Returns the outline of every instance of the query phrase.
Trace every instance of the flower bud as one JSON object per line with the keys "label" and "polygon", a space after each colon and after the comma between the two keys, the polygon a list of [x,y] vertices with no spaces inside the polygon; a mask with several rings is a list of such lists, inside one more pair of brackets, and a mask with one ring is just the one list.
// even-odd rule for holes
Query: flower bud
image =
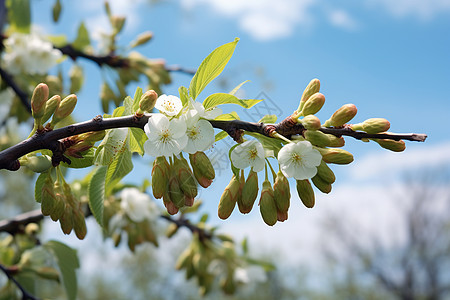
{"label": "flower bud", "polygon": [[85,133],[79,135],[80,139],[86,142],[92,142],[94,143],[101,140],[105,137],[106,133],[106,131],[105,130],[101,130],[99,131],[92,131]]}
{"label": "flower bud", "polygon": [[230,272],[226,277],[226,278],[222,280],[220,286],[221,284],[222,291],[227,295],[231,295],[235,293],[236,289],[236,284],[233,279],[233,272]]}
{"label": "flower bud", "polygon": [[303,118],[304,119],[299,120],[304,127],[308,130],[317,130],[321,128],[321,124],[319,118],[314,115],[308,115]]}
{"label": "flower bud", "polygon": [[124,16],[119,16],[115,15],[110,17],[111,26],[113,27],[115,35],[121,32],[124,26],[126,19]]}
{"label": "flower bud", "polygon": [[51,157],[47,155],[43,155],[39,156],[32,156],[26,157],[26,160],[21,163],[21,164],[25,166],[32,171],[37,173],[41,173],[46,171],[52,167]]}
{"label": "flower bud", "polygon": [[335,127],[339,127],[347,123],[351,120],[353,119],[357,112],[357,107],[353,104],[345,104],[334,113],[329,120],[326,121],[324,125],[326,127],[334,126]]}
{"label": "flower bud", "polygon": [[204,152],[197,152],[194,154],[189,154],[190,163],[193,169],[194,175],[200,185],[204,188],[209,187],[215,177],[215,172],[213,167],[209,159]]}
{"label": "flower bud", "polygon": [[326,193],[327,194],[331,192],[332,186],[331,184],[324,181],[320,176],[316,175],[311,179],[313,183],[322,193]]}
{"label": "flower bud", "polygon": [[329,147],[343,147],[345,144],[345,139],[341,136],[342,137],[337,137],[331,134],[327,134],[327,135],[329,139]]}
{"label": "flower bud", "polygon": [[54,113],[58,107],[61,101],[61,97],[59,95],[55,95],[49,99],[46,103],[45,110],[45,112],[41,120],[42,123],[44,123],[50,119],[50,118]]}
{"label": "flower bud", "polygon": [[52,14],[53,20],[55,23],[58,22],[59,18],[61,13],[62,7],[60,0],[57,0],[54,4],[52,10]]}
{"label": "flower bud", "polygon": [[228,218],[231,214],[234,209],[237,200],[240,187],[241,184],[237,178],[233,175],[233,176],[230,182],[226,188],[225,188],[223,193],[220,199],[218,209],[218,217],[224,220]]}
{"label": "flower bud", "polygon": [[47,102],[49,94],[49,89],[47,85],[43,83],[39,83],[36,87],[33,92],[31,100],[32,114],[35,119],[41,119],[45,112],[45,103]]}
{"label": "flower bud", "polygon": [[184,206],[185,202],[184,194],[182,190],[181,189],[180,184],[178,181],[177,177],[174,172],[169,180],[168,191],[168,193],[173,204],[178,208],[180,208]]}
{"label": "flower bud", "polygon": [[153,194],[156,199],[162,198],[167,191],[168,185],[170,168],[168,163],[164,156],[161,156],[156,158],[153,164],[152,173],[151,172],[152,180],[152,188]]}
{"label": "flower bud", "polygon": [[45,180],[44,184],[42,188],[41,199],[41,211],[44,216],[48,216],[55,210],[56,206],[56,201],[54,192],[53,188],[53,184],[52,180],[50,176],[48,176]]}
{"label": "flower bud", "polygon": [[273,187],[274,191],[274,197],[276,205],[278,211],[283,212],[287,212],[289,208],[290,204],[290,196],[291,198],[290,191],[289,182],[287,178],[285,177],[281,171],[278,171]]}
{"label": "flower bud", "polygon": [[41,266],[43,267],[38,267],[33,269],[34,272],[41,278],[50,280],[59,281],[60,279],[59,275],[59,271],[52,267],[51,267]]}
{"label": "flower bud", "polygon": [[397,141],[388,139],[371,139],[376,142],[383,148],[396,152],[401,152],[405,150],[406,146],[405,147],[405,142],[402,140]]}
{"label": "flower bud", "polygon": [[74,64],[70,71],[69,75],[70,77],[70,93],[73,94],[77,93],[81,88],[83,84],[84,79],[83,70],[80,65]]}
{"label": "flower bud", "polygon": [[51,212],[50,216],[53,221],[56,221],[61,218],[61,217],[64,213],[65,208],[66,198],[58,181],[55,181],[55,182],[53,186],[55,198],[55,202],[56,202],[54,210]]}
{"label": "flower bud", "polygon": [[154,108],[158,95],[154,90],[149,90],[145,92],[140,99],[139,106],[139,107],[142,111],[146,111],[149,112]]}
{"label": "flower bud", "polygon": [[300,198],[303,204],[308,208],[313,208],[315,204],[315,197],[314,192],[310,183],[309,180],[305,179],[306,180],[297,180],[297,191]]}
{"label": "flower bud", "polygon": [[320,164],[317,168],[317,175],[315,176],[319,176],[324,182],[332,184],[333,183],[334,183],[336,178],[333,172],[329,167],[323,159]]}
{"label": "flower bud", "polygon": [[321,154],[323,159],[326,163],[343,164],[348,164],[352,162],[353,160],[353,155],[347,151],[342,149],[336,148],[316,148]]}
{"label": "flower bud", "polygon": [[83,240],[87,233],[87,229],[85,220],[84,216],[81,211],[73,210],[73,228],[78,239]]}
{"label": "flower bud", "polygon": [[137,38],[131,45],[132,48],[145,44],[150,41],[153,37],[153,33],[149,31],[148,31],[141,33]]}
{"label": "flower bud", "polygon": [[320,88],[320,83],[319,79],[314,79],[310,81],[310,82],[303,92],[299,106],[296,112],[298,113],[301,112],[303,107],[305,103],[310,97],[312,95],[319,92]]}
{"label": "flower bud", "polygon": [[189,166],[187,160],[182,157],[179,159],[175,157],[173,166],[176,177],[180,186],[181,191],[189,198],[195,198],[198,192],[197,189],[197,185],[195,181],[194,176]]}
{"label": "flower bud", "polygon": [[64,119],[72,113],[76,105],[77,101],[77,97],[75,94],[71,94],[65,98],[61,101],[54,114],[51,122],[51,126],[55,125],[59,122]]}
{"label": "flower bud", "polygon": [[60,219],[60,226],[64,234],[70,234],[73,228],[73,221],[74,221],[72,208],[71,208],[69,204],[66,203],[65,205],[64,212]]}
{"label": "flower bud", "polygon": [[365,132],[370,134],[374,134],[387,131],[390,127],[390,125],[389,121],[383,118],[373,118],[365,120],[363,123],[355,124],[351,125],[350,128],[353,130],[360,130],[365,131]]}
{"label": "flower bud", "polygon": [[177,214],[179,210],[177,206],[173,203],[170,197],[170,196],[169,192],[166,192],[163,196],[163,203],[166,208],[167,212],[171,215],[173,215]]}
{"label": "flower bud", "polygon": [[329,145],[330,144],[330,140],[327,134],[324,134],[323,132],[315,130],[306,130],[304,133],[304,135],[305,139],[312,143],[314,146],[325,147]]}
{"label": "flower bud", "polygon": [[274,192],[272,186],[268,180],[264,180],[263,184],[260,201],[259,203],[261,215],[264,221],[267,225],[272,226],[277,222],[277,208],[275,202],[274,196]]}
{"label": "flower bud", "polygon": [[321,109],[325,102],[325,96],[321,93],[315,93],[306,101],[301,112],[303,116],[311,115],[312,114],[316,114]]}
{"label": "flower bud", "polygon": [[241,196],[239,197],[237,202],[239,210],[243,215],[250,212],[258,195],[259,188],[258,185],[258,173],[251,170],[242,188]]}
{"label": "flower bud", "polygon": [[38,224],[34,223],[30,223],[25,226],[25,234],[30,235],[28,236],[33,236],[37,234],[39,230],[39,228]]}

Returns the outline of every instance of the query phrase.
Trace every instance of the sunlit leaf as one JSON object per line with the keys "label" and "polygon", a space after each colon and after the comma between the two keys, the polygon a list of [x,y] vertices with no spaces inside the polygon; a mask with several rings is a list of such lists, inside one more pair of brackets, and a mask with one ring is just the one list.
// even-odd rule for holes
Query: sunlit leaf
{"label": "sunlit leaf", "polygon": [[221,120],[225,121],[236,120],[240,120],[240,118],[238,114],[234,111],[233,112],[225,114],[220,115],[213,120]]}
{"label": "sunlit leaf", "polygon": [[203,106],[207,109],[215,107],[222,104],[236,104],[241,106],[245,108],[249,108],[262,101],[263,100],[255,99],[249,99],[243,100],[238,98],[233,95],[232,95],[225,93],[216,93],[207,97],[203,102]]}
{"label": "sunlit leaf", "polygon": [[237,86],[231,91],[227,94],[234,95],[235,95],[238,90],[246,83],[250,81],[251,80],[247,80],[241,83]]}
{"label": "sunlit leaf", "polygon": [[30,1],[28,0],[7,0],[5,4],[7,9],[8,17],[8,22],[12,31],[28,34],[30,31],[31,20]]}
{"label": "sunlit leaf", "polygon": [[277,119],[277,116],[275,115],[266,115],[257,122],[259,123],[267,123],[271,124],[276,123]]}
{"label": "sunlit leaf", "polygon": [[103,204],[105,196],[105,179],[108,166],[100,166],[95,172],[92,176],[88,186],[89,206],[92,213],[99,224],[103,227],[103,212],[104,206]]}
{"label": "sunlit leaf", "polygon": [[81,51],[85,49],[84,48],[90,45],[90,42],[89,33],[84,23],[85,22],[81,22],[78,28],[77,36],[76,38],[72,44],[73,48],[74,48]]}

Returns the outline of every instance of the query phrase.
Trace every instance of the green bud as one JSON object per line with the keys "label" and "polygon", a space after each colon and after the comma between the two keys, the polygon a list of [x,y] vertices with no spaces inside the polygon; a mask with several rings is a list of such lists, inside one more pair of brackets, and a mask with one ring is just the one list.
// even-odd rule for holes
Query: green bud
{"label": "green bud", "polygon": [[306,180],[297,180],[297,191],[300,198],[303,204],[308,208],[313,208],[315,204],[315,197],[314,192],[310,183],[309,180],[305,179]]}
{"label": "green bud", "polygon": [[25,226],[25,233],[30,236],[33,236],[37,234],[39,230],[39,228],[38,224],[34,223],[30,223]]}
{"label": "green bud", "polygon": [[334,126],[335,127],[339,127],[347,123],[352,120],[357,113],[357,109],[355,105],[353,104],[345,104],[334,113],[329,120],[326,121],[324,125],[326,127]]}
{"label": "green bud", "polygon": [[158,245],[157,237],[155,233],[150,225],[148,221],[145,221],[139,224],[139,225],[142,231],[143,236],[145,241],[149,242],[153,244],[157,247]]}
{"label": "green bud", "polygon": [[44,216],[48,216],[55,210],[56,206],[56,201],[54,192],[53,188],[53,184],[52,180],[50,176],[48,176],[45,181],[42,189],[41,198],[41,211]]}
{"label": "green bud", "polygon": [[317,130],[321,128],[321,124],[319,118],[314,115],[308,115],[303,118],[304,119],[299,120],[304,127],[308,130]]}
{"label": "green bud", "polygon": [[80,140],[82,140],[86,142],[92,142],[94,143],[101,140],[105,137],[106,133],[106,131],[105,130],[102,130],[98,131],[92,131],[85,133],[79,135]]}
{"label": "green bud", "polygon": [[376,142],[383,148],[396,152],[401,152],[405,150],[406,146],[404,141],[402,140],[397,141],[388,139],[371,139]]}
{"label": "green bud", "polygon": [[169,239],[170,238],[175,235],[178,231],[179,227],[178,225],[174,223],[170,223],[168,227],[167,226],[166,235]]}
{"label": "green bud", "polygon": [[314,184],[322,193],[326,193],[327,194],[331,192],[332,186],[330,183],[328,183],[321,178],[321,177],[317,175],[312,178],[313,185]]}
{"label": "green bud", "polygon": [[179,159],[175,157],[173,166],[176,177],[180,186],[181,191],[189,198],[195,198],[198,192],[197,187],[194,176],[189,166],[187,160],[182,157]]}
{"label": "green bud", "polygon": [[320,83],[319,79],[314,79],[310,81],[310,82],[303,92],[299,106],[296,112],[298,113],[301,112],[306,101],[314,94],[319,92],[320,88]]}
{"label": "green bud", "polygon": [[113,27],[115,34],[117,34],[121,32],[124,26],[126,18],[122,16],[118,16],[116,15],[110,17],[111,26]]}
{"label": "green bud", "polygon": [[316,176],[320,177],[323,181],[330,184],[334,183],[336,178],[333,172],[329,167],[323,159],[320,164],[317,168],[317,174]]}
{"label": "green bud", "polygon": [[258,195],[259,188],[258,185],[258,173],[251,170],[245,183],[242,188],[241,197],[239,197],[237,202],[239,210],[241,213],[245,214],[250,212]]}
{"label": "green bud", "polygon": [[62,7],[60,0],[56,0],[53,6],[52,10],[52,14],[53,20],[55,23],[58,22],[59,18],[61,13]]}
{"label": "green bud", "polygon": [[273,187],[274,191],[274,197],[277,209],[280,212],[287,212],[289,208],[290,204],[290,196],[291,198],[290,191],[289,182],[287,178],[285,177],[281,171],[278,171]]}
{"label": "green bud", "polygon": [[306,130],[304,133],[304,135],[305,139],[312,143],[314,146],[325,147],[329,145],[330,144],[330,140],[327,134],[324,134],[323,132],[315,130]]}
{"label": "green bud", "polygon": [[54,114],[52,119],[51,124],[52,127],[62,120],[64,119],[72,113],[76,105],[77,101],[77,97],[75,94],[71,94],[65,98],[61,101]]}
{"label": "green bud", "polygon": [[56,221],[61,218],[61,217],[64,213],[66,204],[66,198],[58,181],[55,181],[53,188],[55,193],[55,199],[56,205],[55,203],[55,208],[50,215],[51,219],[54,221]]}
{"label": "green bud", "polygon": [[145,44],[150,41],[153,37],[153,33],[149,31],[147,31],[142,33],[141,33],[134,42],[131,43],[131,48],[132,48]]}
{"label": "green bud", "polygon": [[50,118],[54,113],[60,104],[61,100],[61,98],[59,95],[55,95],[49,99],[46,103],[45,110],[45,112],[41,120],[42,123],[44,123],[50,119]]}
{"label": "green bud", "polygon": [[69,74],[70,78],[70,93],[73,94],[79,92],[83,84],[84,78],[83,70],[81,66],[74,64],[71,69]]}
{"label": "green bud", "polygon": [[311,115],[312,114],[316,114],[321,109],[325,102],[325,96],[321,93],[315,93],[307,100],[303,107],[302,112],[301,112],[303,116]]}
{"label": "green bud", "polygon": [[353,160],[353,155],[347,151],[342,149],[336,148],[318,148],[320,147],[316,148],[321,154],[323,159],[326,163],[343,164],[348,164],[352,162]]}
{"label": "green bud", "polygon": [[154,90],[147,90],[142,96],[139,103],[139,108],[143,111],[151,112],[155,105],[158,95]]}
{"label": "green bud", "polygon": [[32,96],[31,101],[32,112],[33,118],[38,119],[42,118],[45,112],[45,103],[47,102],[49,94],[49,89],[47,85],[43,83],[39,83],[36,87],[33,92]]}
{"label": "green bud", "polygon": [[367,120],[366,119],[363,123],[355,124],[354,124],[349,127],[353,130],[361,130],[366,132],[370,134],[374,134],[382,132],[386,132],[390,128],[390,124],[389,121],[383,118],[372,118]]}
{"label": "green bud", "polygon": [[230,182],[226,188],[225,188],[223,193],[220,199],[218,209],[218,217],[224,220],[228,218],[231,214],[236,204],[240,187],[241,184],[237,178],[233,175],[233,176]]}
{"label": "green bud", "polygon": [[222,290],[225,294],[230,295],[234,294],[236,290],[236,284],[233,279],[233,270],[230,270],[228,274],[224,280],[223,278],[220,284],[222,289]]}
{"label": "green bud", "polygon": [[48,267],[44,266],[42,267],[38,267],[33,269],[34,272],[41,278],[50,280],[59,281],[60,279],[59,275],[59,271],[52,267]]}
{"label": "green bud", "polygon": [[178,208],[184,207],[185,201],[184,194],[182,190],[181,189],[180,184],[175,173],[173,173],[169,180],[168,191],[170,198],[174,205]]}
{"label": "green bud", "polygon": [[64,212],[60,219],[60,226],[64,234],[70,234],[73,228],[74,223],[74,219],[72,207],[68,204],[66,203],[65,205]]}
{"label": "green bud", "polygon": [[263,183],[260,201],[259,203],[261,215],[264,221],[267,225],[272,226],[277,222],[277,209],[274,197],[274,192],[272,186],[268,180],[265,180]]}
{"label": "green bud", "polygon": [[341,136],[342,137],[337,137],[331,134],[327,134],[327,135],[329,139],[329,146],[332,147],[343,147],[345,144],[345,139]]}
{"label": "green bud", "polygon": [[47,155],[43,155],[39,156],[32,156],[26,157],[25,161],[21,161],[23,162],[21,164],[25,166],[32,171],[37,173],[41,173],[46,171],[52,167],[52,164],[51,157]]}
{"label": "green bud", "polygon": [[176,270],[180,270],[187,267],[188,263],[192,261],[193,253],[192,249],[190,248],[188,248],[184,250],[178,258],[176,263],[175,268]]}
{"label": "green bud", "polygon": [[83,240],[87,233],[87,229],[86,225],[85,218],[81,211],[78,211],[74,210],[73,213],[73,228],[78,239]]}
{"label": "green bud", "polygon": [[152,180],[152,188],[153,194],[156,199],[162,198],[165,193],[167,192],[169,179],[170,167],[165,157],[161,156],[156,158],[153,164],[152,173],[151,172]]}
{"label": "green bud", "polygon": [[212,182],[215,177],[215,172],[213,167],[209,159],[204,152],[197,152],[194,154],[189,154],[190,163],[193,169],[194,175],[200,185],[204,188],[206,188],[210,186]]}
{"label": "green bud", "polygon": [[167,212],[171,215],[174,215],[178,213],[179,209],[172,201],[172,200],[170,197],[170,196],[169,192],[166,192],[163,196],[163,203],[166,208]]}

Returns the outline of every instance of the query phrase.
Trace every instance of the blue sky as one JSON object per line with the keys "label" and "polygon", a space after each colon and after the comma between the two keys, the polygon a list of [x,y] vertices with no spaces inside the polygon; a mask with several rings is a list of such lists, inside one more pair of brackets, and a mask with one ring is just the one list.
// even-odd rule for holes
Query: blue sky
{"label": "blue sky", "polygon": [[[355,154],[355,160],[350,167],[334,167],[339,179],[330,195],[319,196],[317,208],[308,211],[295,202],[288,221],[269,229],[261,221],[257,211],[244,218],[233,215],[233,222],[223,223],[215,217],[218,201],[217,196],[228,182],[230,173],[226,171],[210,188],[201,194],[208,203],[206,207],[214,216],[213,223],[218,223],[240,235],[259,232],[271,237],[292,250],[296,243],[304,244],[315,238],[310,233],[308,239],[292,238],[298,236],[296,230],[315,223],[329,211],[339,211],[341,205],[349,205],[348,216],[369,215],[374,206],[379,205],[381,210],[387,207],[378,199],[381,189],[397,184],[398,174],[420,170],[428,166],[449,165],[450,138],[445,125],[450,116],[450,0],[407,0],[323,1],[317,0],[239,1],[201,0],[165,1],[152,5],[143,0],[129,1],[111,1],[113,12],[130,16],[121,39],[124,45],[140,32],[150,30],[154,32],[154,41],[137,50],[150,57],[164,57],[168,63],[194,68],[215,48],[237,37],[241,38],[233,57],[223,73],[228,84],[226,90],[214,83],[200,95],[205,98],[211,92],[227,91],[246,79],[252,80],[244,86],[241,96],[251,98],[260,95],[269,99],[271,111],[285,117],[297,107],[303,89],[312,78],[320,78],[327,101],[318,116],[324,121],[344,103],[354,103],[358,108],[357,122],[373,117],[384,117],[391,121],[391,131],[425,133],[430,137],[425,143],[407,142],[406,152],[399,154],[389,153],[373,143],[369,144],[348,140],[346,149]],[[101,1],[82,0],[74,2],[64,1],[62,20],[58,26],[51,25],[47,3],[32,1],[41,13],[34,18],[46,32],[67,34],[73,38],[77,25],[77,20],[84,19],[92,33],[109,30]],[[79,95],[77,117],[81,121],[100,113],[100,108],[95,112],[100,79],[100,71],[90,63],[82,63],[87,69],[87,85]],[[177,94],[178,85],[189,85],[190,77],[182,74],[174,74],[174,84],[166,88],[166,93]],[[150,173],[148,165],[137,166],[133,176]],[[242,119],[246,119],[244,112],[237,107]],[[293,202],[299,201],[293,190]],[[221,142],[216,149],[223,149],[225,145]],[[258,239],[264,244],[265,238]]]}

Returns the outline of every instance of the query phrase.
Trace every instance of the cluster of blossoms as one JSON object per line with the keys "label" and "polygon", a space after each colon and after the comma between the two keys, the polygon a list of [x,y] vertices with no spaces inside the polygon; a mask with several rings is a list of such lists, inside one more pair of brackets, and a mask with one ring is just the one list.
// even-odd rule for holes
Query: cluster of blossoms
{"label": "cluster of blossoms", "polygon": [[61,51],[55,49],[51,43],[44,40],[36,34],[28,34],[14,33],[3,42],[5,47],[5,51],[2,58],[2,61],[5,67],[10,73],[15,75],[22,74],[46,74],[49,69],[56,65],[57,61],[62,57]]}

